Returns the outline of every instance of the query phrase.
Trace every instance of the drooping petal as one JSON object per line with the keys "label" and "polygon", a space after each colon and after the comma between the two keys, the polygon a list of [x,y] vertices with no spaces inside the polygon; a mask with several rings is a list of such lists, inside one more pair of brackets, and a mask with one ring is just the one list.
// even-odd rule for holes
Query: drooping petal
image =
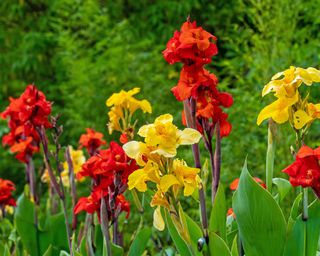
{"label": "drooping petal", "polygon": [[194,129],[190,128],[185,128],[180,134],[180,143],[183,145],[189,145],[193,144],[198,143],[202,136],[201,133]]}
{"label": "drooping petal", "polygon": [[157,230],[162,231],[164,230],[165,226],[165,224],[163,218],[161,214],[161,209],[159,205],[154,211],[153,218],[153,225]]}
{"label": "drooping petal", "polygon": [[168,174],[161,177],[160,184],[160,188],[163,192],[167,192],[171,186],[175,185],[179,185],[180,184],[176,177],[175,176],[171,174]]}

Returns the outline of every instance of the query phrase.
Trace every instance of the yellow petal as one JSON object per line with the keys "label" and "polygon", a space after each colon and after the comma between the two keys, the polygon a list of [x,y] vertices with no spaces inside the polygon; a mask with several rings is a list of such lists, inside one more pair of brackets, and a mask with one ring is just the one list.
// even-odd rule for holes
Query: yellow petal
{"label": "yellow petal", "polygon": [[159,123],[158,122],[165,124],[174,122],[173,121],[173,119],[172,115],[168,114],[163,114],[165,115],[162,115],[155,119],[155,123]]}
{"label": "yellow petal", "polygon": [[147,175],[144,169],[138,169],[129,175],[128,180],[128,186],[129,190],[133,189],[134,188],[141,192],[145,192],[147,189],[146,181]]}
{"label": "yellow petal", "polygon": [[131,96],[132,96],[140,92],[140,88],[136,87],[132,89],[127,92],[128,95]]}
{"label": "yellow petal", "polygon": [[161,176],[160,183],[160,188],[163,192],[167,192],[170,187],[174,185],[178,185],[180,184],[176,177],[174,175],[170,174],[166,175],[165,174],[162,178]]}
{"label": "yellow petal", "polygon": [[128,156],[133,159],[137,160],[144,151],[146,147],[143,143],[136,141],[130,141],[123,145],[123,148],[127,156]]}
{"label": "yellow petal", "polygon": [[192,195],[194,191],[197,186],[193,186],[192,184],[184,183],[184,196],[188,196]]}
{"label": "yellow petal", "polygon": [[260,125],[262,122],[264,120],[271,117],[274,121],[280,124],[285,122],[289,120],[289,115],[288,108],[293,105],[298,101],[299,94],[297,91],[294,97],[284,97],[280,98],[274,102],[262,109],[258,116],[257,120],[257,124]]}
{"label": "yellow petal", "polygon": [[313,82],[320,82],[320,70],[318,70],[312,67],[308,67],[310,68],[307,68],[307,70]]}
{"label": "yellow petal", "polygon": [[146,113],[146,112],[148,113],[152,113],[152,108],[150,102],[146,100],[142,100],[140,103],[140,106],[143,112]]}
{"label": "yellow petal", "polygon": [[175,156],[177,153],[177,151],[174,144],[173,147],[169,148],[170,147],[160,147],[157,149],[151,152],[151,153],[156,154],[162,155],[163,156],[167,158],[171,158]]}
{"label": "yellow petal", "polygon": [[270,82],[264,86],[262,93],[262,97],[269,93],[273,91],[275,91],[279,90],[280,87],[283,86],[283,81],[279,80],[274,80]]}
{"label": "yellow petal", "polygon": [[164,230],[165,226],[165,224],[163,218],[161,214],[161,209],[159,205],[154,211],[153,218],[153,225],[157,230],[162,231]]}
{"label": "yellow petal", "polygon": [[147,124],[149,125],[144,125],[139,129],[138,134],[139,136],[143,137],[147,137],[148,135],[149,130],[154,128],[154,124]]}
{"label": "yellow petal", "polygon": [[189,128],[185,128],[184,130],[180,132],[180,141],[181,145],[189,145],[193,144],[198,143],[202,136],[201,133],[194,129]]}
{"label": "yellow petal", "polygon": [[294,113],[294,126],[296,129],[300,129],[302,128],[308,123],[313,120],[313,118],[309,116],[306,112],[302,110],[298,110],[298,111]]}

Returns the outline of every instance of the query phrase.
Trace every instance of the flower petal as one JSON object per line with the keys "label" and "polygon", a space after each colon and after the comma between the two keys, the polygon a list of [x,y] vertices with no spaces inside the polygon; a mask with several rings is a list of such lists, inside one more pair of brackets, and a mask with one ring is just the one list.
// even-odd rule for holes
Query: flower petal
{"label": "flower petal", "polygon": [[159,205],[154,211],[153,218],[153,225],[157,230],[162,231],[164,230],[165,226],[165,224],[163,218],[161,214],[161,209]]}
{"label": "flower petal", "polygon": [[189,145],[193,144],[198,143],[202,136],[201,133],[194,129],[190,128],[185,128],[180,134],[180,141],[181,145]]}

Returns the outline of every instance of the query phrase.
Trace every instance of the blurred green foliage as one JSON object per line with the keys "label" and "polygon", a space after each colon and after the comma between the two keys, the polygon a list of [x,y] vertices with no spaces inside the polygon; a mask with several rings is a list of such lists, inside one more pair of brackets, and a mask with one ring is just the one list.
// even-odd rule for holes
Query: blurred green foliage
{"label": "blurred green foliage", "polygon": [[[62,114],[62,122],[64,126],[63,145],[70,144],[76,146],[81,133],[89,126],[105,133],[108,140],[117,139],[118,133],[113,137],[106,134],[107,112],[105,101],[114,92],[139,86],[142,90],[140,97],[149,99],[153,106],[153,114],[138,118],[144,121],[151,121],[157,116],[163,113],[172,113],[176,119],[175,123],[180,125],[182,104],[176,101],[169,89],[178,82],[180,65],[169,66],[162,57],[161,52],[165,47],[167,41],[186,19],[187,15],[218,37],[219,54],[215,57],[209,69],[217,75],[220,81],[219,88],[233,94],[235,102],[233,107],[228,111],[233,127],[232,135],[222,141],[223,147],[222,181],[226,183],[239,176],[244,160],[247,154],[249,167],[256,176],[264,177],[267,128],[265,122],[260,128],[256,124],[256,118],[261,108],[271,101],[271,96],[261,100],[261,89],[274,73],[286,69],[291,65],[304,67],[313,66],[319,69],[320,47],[320,0],[305,1],[301,0],[250,0],[208,1],[204,0],[170,1],[124,0],[112,1],[84,0],[1,0],[0,5],[0,109],[3,110],[8,104],[8,96],[17,97],[28,83],[35,83],[54,104],[53,112]],[[276,154],[276,175],[281,175],[280,170],[291,162],[289,146],[294,143],[294,136],[289,127],[284,126],[280,129]],[[15,161],[6,149],[1,149],[0,178],[10,178],[21,186],[24,180],[24,167]],[[319,144],[319,124],[315,124],[306,143],[312,146]],[[0,135],[7,133],[6,122],[0,121]],[[314,87],[312,91],[314,99],[320,99],[319,87]],[[192,162],[191,152],[185,149],[186,157]]]}

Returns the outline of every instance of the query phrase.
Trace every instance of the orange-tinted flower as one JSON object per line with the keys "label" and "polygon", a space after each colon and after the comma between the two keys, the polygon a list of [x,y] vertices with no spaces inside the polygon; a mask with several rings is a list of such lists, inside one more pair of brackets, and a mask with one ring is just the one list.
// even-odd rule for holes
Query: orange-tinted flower
{"label": "orange-tinted flower", "polygon": [[[229,187],[231,191],[232,189],[233,191],[237,189],[238,187],[239,182],[239,178],[236,178],[230,185]],[[264,188],[266,188],[266,186],[261,179],[260,179],[256,177],[254,177],[254,180]]]}
{"label": "orange-tinted flower", "polygon": [[16,206],[16,202],[14,198],[12,197],[12,193],[15,189],[15,186],[13,182],[9,180],[5,180],[0,178],[0,206],[1,208],[5,206]]}
{"label": "orange-tinted flower", "polygon": [[236,219],[235,212],[234,214],[233,208],[229,208],[227,212],[227,216],[231,216],[235,219]]}
{"label": "orange-tinted flower", "polygon": [[103,145],[107,144],[106,143],[103,139],[103,134],[94,130],[90,128],[86,128],[86,134],[82,134],[79,141],[80,147],[81,148],[85,147],[90,155],[93,155],[96,151],[98,149]]}
{"label": "orange-tinted flower", "polygon": [[6,110],[0,114],[1,119],[8,119],[8,125],[10,129],[9,133],[2,137],[2,141],[3,145],[7,145],[11,147],[11,152],[17,153],[16,158],[22,162],[28,162],[28,158],[38,151],[40,139],[36,129],[41,127],[48,128],[52,126],[48,119],[51,112],[51,103],[47,101],[45,95],[33,85],[28,85],[25,90],[18,99],[10,98],[10,103]]}
{"label": "orange-tinted flower", "polygon": [[127,143],[129,140],[128,139],[128,135],[126,133],[122,133],[124,134],[121,134],[120,138],[120,142],[123,144]]}
{"label": "orange-tinted flower", "polygon": [[320,147],[314,150],[307,146],[302,146],[298,152],[296,156],[295,162],[282,171],[290,176],[289,182],[294,186],[311,187],[320,199],[320,167],[319,163],[320,157]]}
{"label": "orange-tinted flower", "polygon": [[171,89],[177,100],[182,101],[191,97],[198,98],[198,95],[201,90],[207,89],[211,91],[217,91],[216,86],[218,84],[218,80],[216,76],[205,69],[204,68],[200,69],[196,69],[190,72],[183,68],[180,75],[180,79],[177,85]]}
{"label": "orange-tinted flower", "polygon": [[215,42],[217,39],[216,37],[209,33],[201,27],[197,27],[195,22],[186,21],[181,27],[180,31],[175,31],[173,37],[169,40],[167,44],[167,48],[163,51],[163,55],[166,61],[170,64],[181,62],[188,66],[201,66],[207,64],[211,62],[211,57],[217,54],[218,50]]}

